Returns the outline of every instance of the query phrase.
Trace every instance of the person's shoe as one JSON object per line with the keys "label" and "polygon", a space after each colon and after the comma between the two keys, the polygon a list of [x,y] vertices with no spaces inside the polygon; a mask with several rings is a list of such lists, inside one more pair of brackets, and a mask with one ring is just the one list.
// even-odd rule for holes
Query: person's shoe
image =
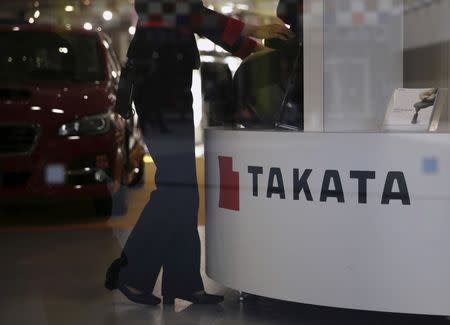
{"label": "person's shoe", "polygon": [[173,305],[175,301],[176,298],[188,301],[194,304],[209,305],[218,304],[222,302],[223,302],[224,298],[223,296],[208,294],[207,293],[202,291],[203,292],[198,292],[191,295],[185,296],[178,296],[174,297],[170,296],[164,296],[163,299],[163,304],[166,305]]}
{"label": "person's shoe", "polygon": [[127,265],[127,259],[126,257],[123,253],[122,256],[113,261],[109,268],[107,270],[105,278],[105,282],[104,284],[105,288],[112,291],[118,288],[118,281],[120,269],[124,266]]}
{"label": "person's shoe", "polygon": [[117,289],[123,293],[128,299],[136,303],[154,306],[154,305],[158,305],[162,300],[152,294],[132,292],[132,290],[125,285],[119,285],[119,272],[122,267],[127,265],[128,260],[123,253],[122,256],[114,261],[108,269],[106,273],[105,282],[105,288],[112,291]]}
{"label": "person's shoe", "polygon": [[120,286],[118,289],[131,301],[136,303],[141,304],[152,306],[154,306],[158,305],[161,301],[161,299],[157,297],[150,293],[151,294],[145,293],[138,293],[132,292],[132,290],[126,286]]}

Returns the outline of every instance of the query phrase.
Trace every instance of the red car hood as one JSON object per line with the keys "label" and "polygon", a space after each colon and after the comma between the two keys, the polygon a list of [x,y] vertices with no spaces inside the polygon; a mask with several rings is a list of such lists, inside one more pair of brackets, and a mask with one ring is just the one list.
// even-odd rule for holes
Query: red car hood
{"label": "red car hood", "polygon": [[16,84],[4,84],[0,83],[0,122],[31,122],[43,125],[49,125],[57,123],[66,122],[84,116],[106,113],[114,104],[115,98],[111,89],[107,82],[87,83],[57,82],[48,82],[44,83],[40,82],[39,84],[28,84],[24,83]]}

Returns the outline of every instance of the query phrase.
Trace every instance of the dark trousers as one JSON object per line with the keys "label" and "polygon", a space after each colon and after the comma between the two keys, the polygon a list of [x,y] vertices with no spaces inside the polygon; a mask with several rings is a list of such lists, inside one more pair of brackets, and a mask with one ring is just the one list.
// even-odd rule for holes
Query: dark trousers
{"label": "dark trousers", "polygon": [[125,246],[124,253],[127,259],[127,265],[122,268],[119,275],[119,282],[146,292],[151,292],[162,266],[163,272],[162,294],[166,296],[188,295],[204,289],[200,271],[200,242],[197,225],[199,197],[196,174],[195,142],[193,121],[191,85],[192,81],[192,70],[174,65],[163,65],[144,76],[137,85],[134,99],[147,146],[157,168],[155,179],[157,189],[152,193],[149,201],[144,209]]}

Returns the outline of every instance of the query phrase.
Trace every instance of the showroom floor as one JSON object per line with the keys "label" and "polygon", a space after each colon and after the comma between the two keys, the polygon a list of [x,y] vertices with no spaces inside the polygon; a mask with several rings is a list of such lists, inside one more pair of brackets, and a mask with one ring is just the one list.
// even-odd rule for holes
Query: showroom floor
{"label": "showroom floor", "polygon": [[[265,325],[298,324],[450,324],[442,317],[399,315],[342,310],[263,299],[241,303],[237,291],[225,288],[210,280],[205,281],[208,291],[225,294],[225,302],[217,306],[197,306],[178,300],[175,307],[149,307],[133,304],[117,292],[108,292],[103,288],[104,272],[109,264],[119,253],[152,187],[152,168],[149,164],[145,185],[130,191],[130,209],[127,215],[104,220],[93,217],[90,205],[74,203],[34,203],[27,207],[23,204],[4,207],[0,207],[0,255],[1,259],[0,274],[1,283],[0,304],[0,324],[45,325],[135,324],[194,325],[261,324]],[[202,225],[200,232],[203,240],[205,230]],[[160,293],[160,283],[157,284],[156,293]]]}
{"label": "showroom floor", "polygon": [[[2,282],[0,300],[0,324],[42,325],[81,324],[138,324],[191,325],[261,324],[419,324],[449,324],[444,318],[417,316],[410,316],[340,310],[264,299],[240,304],[238,292],[224,288],[209,280],[205,283],[209,291],[225,293],[225,302],[217,306],[197,306],[178,300],[175,307],[149,307],[136,305],[130,302],[119,293],[106,291],[102,286],[104,271],[108,264],[120,251],[120,233],[109,230],[84,230],[79,231],[23,233],[2,233],[0,241],[0,254],[2,261],[0,272]],[[159,284],[156,293],[160,291]]]}

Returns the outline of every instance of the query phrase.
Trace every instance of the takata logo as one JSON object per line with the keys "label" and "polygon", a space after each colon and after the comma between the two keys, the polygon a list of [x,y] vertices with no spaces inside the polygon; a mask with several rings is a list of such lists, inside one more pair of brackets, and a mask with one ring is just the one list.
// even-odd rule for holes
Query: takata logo
{"label": "takata logo", "polygon": [[[253,198],[275,199],[284,200],[290,197],[295,201],[303,200],[313,202],[317,200],[325,203],[332,199],[340,203],[346,203],[348,195],[344,191],[342,180],[344,176],[354,183],[358,195],[357,204],[368,204],[368,190],[371,181],[375,180],[379,174],[374,171],[360,170],[352,170],[344,174],[337,170],[325,170],[322,177],[319,196],[315,199],[310,188],[310,177],[313,173],[312,169],[301,170],[296,168],[289,170],[283,170],[277,167],[265,168],[253,165],[247,168],[247,179],[251,185]],[[240,173],[233,170],[233,157],[219,156],[220,182],[220,193],[219,208],[240,211]],[[397,201],[404,205],[412,205],[405,175],[402,171],[388,171],[384,176],[384,187],[379,189],[380,196],[379,201],[382,205],[389,205],[393,201]],[[287,193],[285,186],[287,179],[292,186],[292,193]],[[264,193],[259,190],[261,180],[268,190]]]}

